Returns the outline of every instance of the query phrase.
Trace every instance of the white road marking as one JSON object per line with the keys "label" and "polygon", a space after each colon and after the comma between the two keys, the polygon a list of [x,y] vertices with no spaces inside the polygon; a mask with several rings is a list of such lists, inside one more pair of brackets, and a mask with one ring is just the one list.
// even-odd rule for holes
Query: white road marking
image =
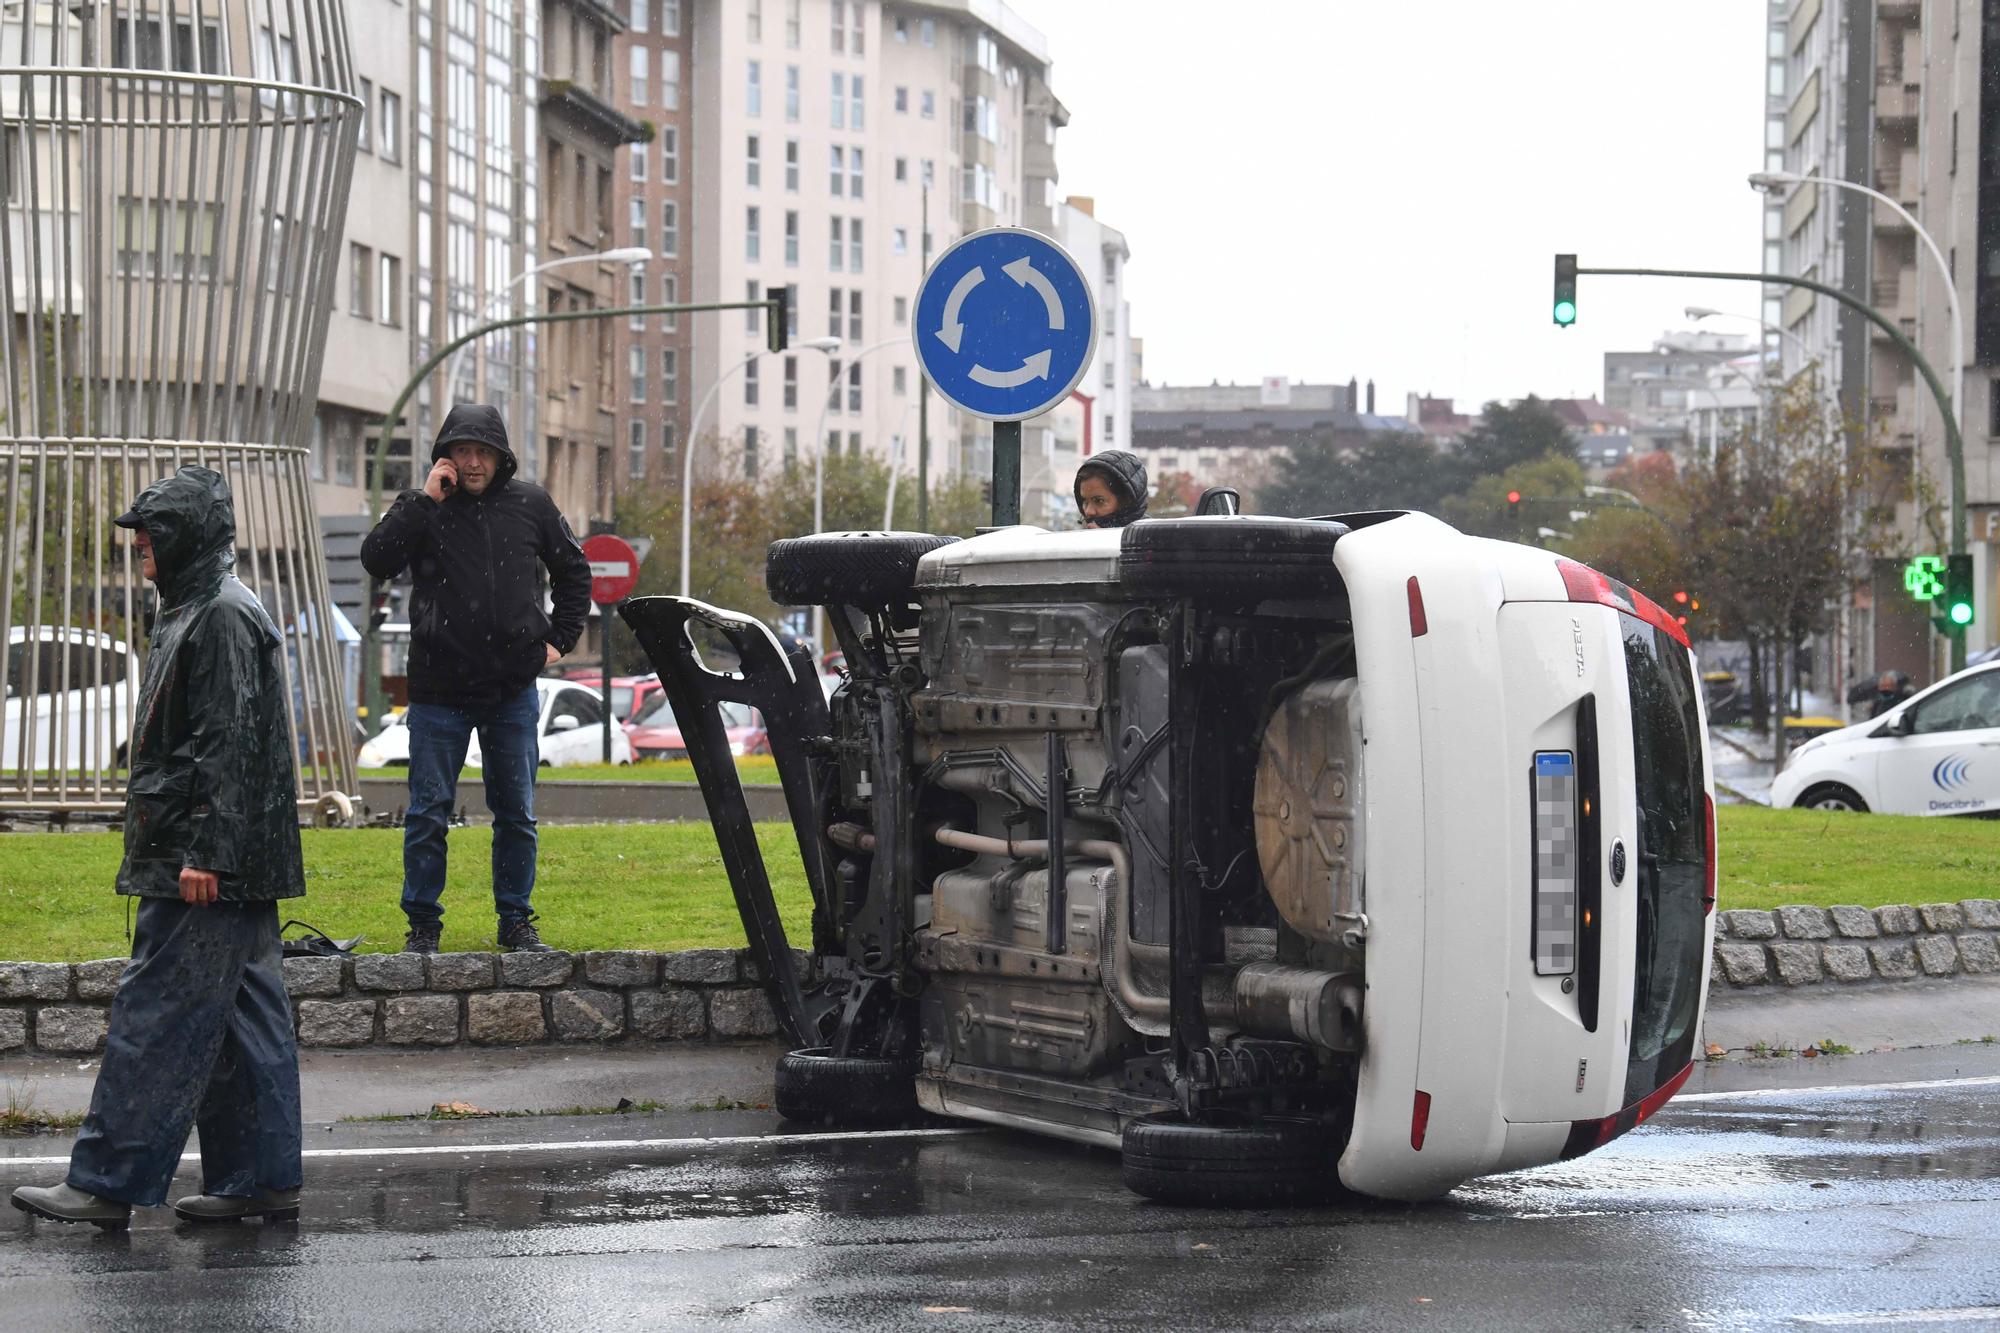
{"label": "white road marking", "polygon": [[[984,1128],[970,1127],[707,1137],[427,1145],[363,1148],[309,1149],[302,1154],[305,1159],[324,1159],[412,1156],[462,1156],[573,1151],[691,1149],[895,1139],[960,1137],[988,1133]],[[28,1157],[0,1157],[0,1167],[68,1165],[69,1155]],[[179,1159],[184,1162],[199,1161],[199,1152],[186,1152]]]}
{"label": "white road marking", "polygon": [[1792,1317],[1794,1322],[1825,1326],[1862,1326],[1884,1324],[1928,1324],[1986,1322],[2000,1320],[2000,1306],[1971,1307],[1796,1315]]}
{"label": "white road marking", "polygon": [[2000,1076],[1979,1076],[1962,1078],[1853,1085],[1824,1085],[1807,1087],[1754,1089],[1725,1092],[1681,1093],[1672,1098],[1669,1106],[1687,1102],[1779,1097],[1794,1095],[1851,1092],[1887,1092],[2000,1085]]}

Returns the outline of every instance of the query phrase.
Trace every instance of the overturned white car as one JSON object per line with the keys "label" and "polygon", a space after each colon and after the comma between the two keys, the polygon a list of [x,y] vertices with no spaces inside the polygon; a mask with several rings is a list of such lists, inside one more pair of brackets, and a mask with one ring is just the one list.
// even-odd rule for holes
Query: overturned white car
{"label": "overturned white car", "polygon": [[[925,1110],[1118,1148],[1130,1186],[1157,1199],[1230,1203],[1297,1201],[1345,1188],[1377,1197],[1421,1199],[1473,1177],[1587,1152],[1644,1119],[1688,1077],[1705,992],[1715,875],[1715,830],[1700,691],[1682,630],[1643,595],[1543,550],[1466,537],[1422,514],[1364,513],[1308,521],[1241,515],[1141,521],[1121,530],[1054,533],[1018,526],[962,541],[908,533],[829,534],[774,543],[766,576],[777,601],[826,606],[850,673],[828,705],[802,648],[788,658],[760,623],[695,602],[654,597],[624,607],[683,719],[752,946],[796,1050],[778,1068],[778,1107],[792,1117],[868,1124]],[[764,711],[814,897],[813,967],[792,968],[716,709],[723,699]],[[726,638],[738,671],[703,666],[700,640]]]}

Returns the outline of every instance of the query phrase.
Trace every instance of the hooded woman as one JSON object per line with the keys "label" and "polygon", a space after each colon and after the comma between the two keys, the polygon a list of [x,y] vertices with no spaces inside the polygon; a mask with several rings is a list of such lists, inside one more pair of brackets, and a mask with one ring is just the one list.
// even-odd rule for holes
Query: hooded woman
{"label": "hooded woman", "polygon": [[1146,515],[1150,490],[1147,468],[1139,457],[1124,450],[1105,450],[1084,460],[1077,472],[1073,492],[1084,526],[1090,528],[1122,527]]}

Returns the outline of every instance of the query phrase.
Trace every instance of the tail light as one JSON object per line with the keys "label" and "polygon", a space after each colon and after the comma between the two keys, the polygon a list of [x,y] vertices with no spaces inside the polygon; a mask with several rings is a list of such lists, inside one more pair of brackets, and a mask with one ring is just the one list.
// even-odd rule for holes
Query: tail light
{"label": "tail light", "polygon": [[1431,1094],[1418,1089],[1414,1096],[1410,1141],[1413,1150],[1418,1151],[1422,1149],[1426,1135],[1431,1105]]}
{"label": "tail light", "polygon": [[1717,899],[1717,825],[1714,800],[1711,795],[1704,794],[1705,837],[1704,844],[1704,891],[1703,902],[1705,915],[1713,912]]}
{"label": "tail light", "polygon": [[1685,626],[1645,595],[1578,562],[1559,558],[1557,564],[1570,601],[1600,604],[1635,616],[1672,637],[1684,647],[1691,647]]}
{"label": "tail light", "polygon": [[1427,616],[1419,582],[1416,576],[1411,576],[1406,583],[1409,618],[1412,637],[1423,637],[1427,632]]}
{"label": "tail light", "polygon": [[1643,1123],[1662,1108],[1680,1089],[1691,1075],[1693,1065],[1691,1061],[1681,1071],[1643,1099],[1611,1116],[1600,1119],[1574,1121],[1561,1155],[1562,1159],[1568,1160],[1598,1148]]}

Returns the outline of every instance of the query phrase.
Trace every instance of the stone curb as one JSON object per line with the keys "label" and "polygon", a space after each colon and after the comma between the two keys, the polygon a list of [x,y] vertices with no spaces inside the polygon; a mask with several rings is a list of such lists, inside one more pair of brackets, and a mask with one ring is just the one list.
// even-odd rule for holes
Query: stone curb
{"label": "stone curb", "polygon": [[[665,953],[634,950],[505,954],[379,954],[285,959],[282,967],[301,1046],[424,1048],[627,1042],[732,1042],[774,1036],[778,1021],[745,950],[698,949]],[[103,1049],[110,1009],[126,960],[109,959],[75,964],[0,962],[0,1053],[19,1050],[85,1055]],[[802,979],[811,978],[811,957],[795,949],[794,962]]]}
{"label": "stone curb", "polygon": [[2000,900],[1972,899],[1953,903],[1884,906],[1879,908],[1786,906],[1770,911],[1735,909],[1717,913],[1712,985],[1733,990],[1831,985],[1837,986],[2000,973]]}

